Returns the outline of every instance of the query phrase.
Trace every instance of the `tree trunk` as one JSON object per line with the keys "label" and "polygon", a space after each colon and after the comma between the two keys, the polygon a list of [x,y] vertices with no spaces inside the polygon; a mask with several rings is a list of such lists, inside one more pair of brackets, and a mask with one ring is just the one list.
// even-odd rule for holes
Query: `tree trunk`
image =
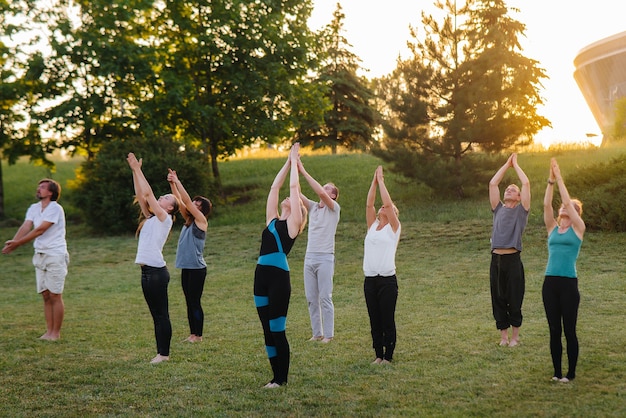
{"label": "tree trunk", "polygon": [[218,162],[218,152],[216,143],[211,142],[209,151],[212,171],[213,176],[215,184],[217,188],[219,194],[223,199],[223,190],[219,171]]}

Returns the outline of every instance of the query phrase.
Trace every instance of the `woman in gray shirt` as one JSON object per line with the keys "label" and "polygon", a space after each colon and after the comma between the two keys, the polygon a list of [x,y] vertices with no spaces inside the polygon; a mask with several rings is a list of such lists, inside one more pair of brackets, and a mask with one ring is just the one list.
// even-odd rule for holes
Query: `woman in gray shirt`
{"label": "woman in gray shirt", "polygon": [[190,330],[190,335],[184,340],[192,343],[202,341],[204,318],[204,314],[201,302],[207,271],[206,263],[203,257],[207,229],[208,225],[207,218],[211,211],[212,205],[209,199],[201,196],[197,196],[191,199],[174,170],[168,169],[168,178],[172,192],[182,203],[180,210],[185,222],[180,234],[178,244],[176,256],[176,268],[181,268],[181,283],[187,306],[187,313]]}

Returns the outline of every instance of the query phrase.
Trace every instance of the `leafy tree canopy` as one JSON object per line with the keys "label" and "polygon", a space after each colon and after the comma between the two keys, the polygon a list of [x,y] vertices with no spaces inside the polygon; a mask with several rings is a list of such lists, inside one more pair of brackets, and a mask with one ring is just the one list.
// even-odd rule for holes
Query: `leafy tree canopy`
{"label": "leafy tree canopy", "polygon": [[323,120],[302,120],[298,134],[298,139],[304,144],[311,144],[316,148],[330,147],[335,153],[339,145],[351,149],[367,149],[372,141],[375,127],[379,122],[377,112],[374,106],[374,94],[368,86],[369,82],[357,74],[361,60],[349,50],[351,46],[343,34],[343,21],[345,17],[340,4],[338,3],[331,23],[320,32],[320,55],[323,59],[319,77],[314,81],[324,89],[325,97],[329,104],[323,116]]}
{"label": "leafy tree canopy", "polygon": [[[537,107],[543,103],[538,91],[545,74],[536,61],[523,56],[520,51],[519,37],[524,34],[524,25],[508,16],[509,11],[503,0],[468,0],[457,8],[457,2],[448,0],[435,5],[446,14],[441,22],[422,12],[423,37],[413,28],[412,58],[399,61],[395,72],[378,81],[378,94],[384,102],[384,138],[375,152],[384,159],[394,163],[396,169],[426,184],[436,191],[464,196],[479,183],[485,183],[487,174],[483,162],[476,164],[480,159],[467,157],[477,152],[496,152],[531,142],[532,136],[549,123],[545,118],[537,114]],[[398,164],[396,159],[404,152],[411,154],[402,157],[403,164]]]}

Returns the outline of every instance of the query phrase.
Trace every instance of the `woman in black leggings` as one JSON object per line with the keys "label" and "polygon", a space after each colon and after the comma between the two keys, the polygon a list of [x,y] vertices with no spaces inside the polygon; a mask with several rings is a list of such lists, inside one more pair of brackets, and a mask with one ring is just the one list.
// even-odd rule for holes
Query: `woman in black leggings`
{"label": "woman in black leggings", "polygon": [[[263,328],[266,352],[273,372],[273,379],[266,384],[264,388],[277,388],[287,383],[290,360],[290,350],[286,334],[286,320],[291,291],[289,269],[287,257],[297,237],[302,231],[306,223],[307,213],[305,206],[301,203],[298,169],[298,158],[299,144],[295,143],[292,147],[288,158],[274,180],[267,199],[266,210],[266,227],[263,231],[260,252],[255,272],[254,283],[254,298],[257,312]],[[278,210],[280,189],[286,178],[290,171],[290,195],[280,203],[280,215]]]}
{"label": "woman in black leggings", "polygon": [[[543,301],[550,332],[550,349],[554,370],[552,380],[567,383],[575,378],[579,349],[576,327],[580,295],[578,289],[578,284],[576,264],[586,227],[581,217],[582,213],[582,203],[576,199],[571,199],[563,181],[558,164],[554,158],[551,161],[550,173],[544,199],[544,220],[548,235],[548,249],[549,255],[542,292]],[[568,371],[565,378],[562,373],[562,346],[561,335],[564,331],[567,345]],[[558,217],[554,219],[553,201],[554,187],[555,183],[558,187],[562,203],[558,211]]]}
{"label": "woman in black leggings", "polygon": [[141,266],[141,282],[143,293],[153,319],[157,350],[156,356],[152,358],[151,363],[158,363],[169,360],[172,329],[169,316],[168,299],[168,287],[170,276],[162,252],[163,247],[169,235],[173,222],[173,216],[178,211],[179,205],[178,199],[172,194],[163,195],[157,199],[142,171],[142,160],[138,160],[133,153],[128,153],[127,161],[132,171],[136,199],[141,209],[141,213],[145,219],[138,225],[138,245],[135,263]]}
{"label": "woman in black leggings", "polygon": [[177,176],[176,171],[169,169],[167,178],[172,192],[181,202],[180,212],[185,221],[179,237],[176,256],[176,267],[181,269],[181,284],[186,301],[190,335],[184,340],[192,343],[201,342],[203,338],[204,313],[201,302],[207,271],[207,266],[203,256],[208,224],[207,218],[211,212],[212,204],[210,200],[201,196],[196,196],[192,199]]}
{"label": "woman in black leggings", "polygon": [[[363,269],[365,277],[364,282],[364,294],[371,327],[372,345],[376,357],[372,364],[387,364],[392,361],[396,343],[396,332],[395,313],[398,294],[398,286],[396,274],[395,256],[401,233],[401,224],[398,217],[398,210],[391,198],[384,182],[383,169],[380,165],[376,170],[366,200],[366,212],[367,232],[364,243],[364,250]],[[382,202],[381,206],[376,212],[375,203],[377,190],[379,190]]]}

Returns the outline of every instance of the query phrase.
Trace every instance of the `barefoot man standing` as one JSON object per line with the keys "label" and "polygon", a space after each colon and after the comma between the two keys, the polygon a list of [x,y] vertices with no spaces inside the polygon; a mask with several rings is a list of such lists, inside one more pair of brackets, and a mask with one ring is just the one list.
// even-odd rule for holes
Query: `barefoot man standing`
{"label": "barefoot man standing", "polygon": [[2,254],[8,254],[20,246],[34,240],[34,249],[33,264],[36,270],[36,278],[37,292],[43,295],[44,308],[47,330],[40,338],[44,340],[58,340],[60,336],[60,331],[64,316],[64,303],[62,297],[69,261],[65,236],[65,215],[62,206],[57,203],[61,190],[59,183],[50,179],[39,180],[36,196],[39,202],[31,205],[27,211],[25,219],[12,240],[7,240],[2,250]]}

